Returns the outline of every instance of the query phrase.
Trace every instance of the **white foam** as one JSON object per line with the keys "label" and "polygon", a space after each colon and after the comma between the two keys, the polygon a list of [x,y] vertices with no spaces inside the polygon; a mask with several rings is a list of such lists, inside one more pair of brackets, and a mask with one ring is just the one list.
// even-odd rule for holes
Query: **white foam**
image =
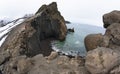
{"label": "white foam", "polygon": [[80,44],[80,41],[76,41],[75,44]]}
{"label": "white foam", "polygon": [[52,45],[52,49],[56,51],[57,52],[59,52],[61,50],[56,47]]}

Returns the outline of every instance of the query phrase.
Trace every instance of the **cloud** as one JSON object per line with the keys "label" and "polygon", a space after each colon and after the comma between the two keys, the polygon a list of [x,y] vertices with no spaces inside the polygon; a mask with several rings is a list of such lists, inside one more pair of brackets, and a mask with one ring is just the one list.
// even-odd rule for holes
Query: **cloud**
{"label": "cloud", "polygon": [[27,13],[35,13],[41,5],[46,4],[48,4],[52,2],[53,1],[57,2],[59,10],[64,17],[69,20],[69,19],[73,18],[88,19],[96,20],[96,19],[101,22],[102,22],[102,15],[105,13],[109,12],[113,10],[119,10],[120,5],[120,1],[116,0],[70,0],[72,1],[68,0],[1,0],[0,5],[1,12],[0,13],[0,18],[4,17],[4,16],[12,18],[15,18],[20,17]]}

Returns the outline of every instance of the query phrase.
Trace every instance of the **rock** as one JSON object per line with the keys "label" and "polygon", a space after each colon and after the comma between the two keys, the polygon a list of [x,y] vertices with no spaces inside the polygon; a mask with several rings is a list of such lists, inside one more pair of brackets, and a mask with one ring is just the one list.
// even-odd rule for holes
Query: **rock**
{"label": "rock", "polygon": [[120,65],[114,68],[114,69],[110,71],[110,74],[120,74]]}
{"label": "rock", "polygon": [[32,62],[28,59],[20,59],[17,64],[17,71],[21,74],[25,74],[30,70],[32,66]]}
{"label": "rock", "polygon": [[113,23],[115,24],[111,24],[106,30],[105,35],[109,37],[109,44],[114,44],[120,46],[120,23]]}
{"label": "rock", "polygon": [[103,15],[103,18],[104,28],[106,28],[110,25],[114,23],[120,23],[120,11],[115,10],[111,12]]}
{"label": "rock", "polygon": [[71,24],[71,22],[69,21],[65,21],[66,24]]}
{"label": "rock", "polygon": [[74,28],[71,29],[70,27],[67,31],[70,32],[74,32]]}
{"label": "rock", "polygon": [[[33,22],[33,27],[34,25],[38,25],[38,26],[40,29],[40,34],[44,37],[40,37],[44,39],[44,38],[52,36],[56,37],[57,39],[64,40],[66,35],[67,29],[67,27],[66,27],[64,18],[63,18],[57,8],[57,4],[54,2],[49,5],[44,5],[36,12],[36,16],[37,15],[41,14],[40,17],[35,18]],[[36,26],[35,28],[37,28]],[[38,20],[40,21],[37,21]],[[46,22],[43,22],[44,21]]]}
{"label": "rock", "polygon": [[[54,2],[49,5],[43,5],[36,13],[36,15],[35,15],[30,18],[29,18],[22,23],[20,24],[12,30],[6,40],[3,44],[0,49],[3,51],[8,49],[12,55],[12,57],[15,56],[13,57],[21,55],[26,55],[30,57],[34,56],[40,53],[41,53],[45,56],[46,56],[50,55],[51,51],[52,51],[54,50],[50,49],[50,45],[47,43],[48,44],[44,44],[47,39],[52,37],[53,38],[61,40],[64,40],[66,36],[67,31],[67,27],[66,27],[64,18],[61,15],[57,8],[57,4]],[[45,49],[41,47],[43,47],[44,45]],[[46,47],[48,46],[49,48],[47,49]],[[47,42],[51,42],[49,41],[51,40],[47,41]]]}
{"label": "rock", "polygon": [[84,41],[87,52],[88,51],[92,50],[98,47],[98,45],[99,47],[103,39],[103,35],[101,33],[99,34],[90,34],[85,37]]}
{"label": "rock", "polygon": [[79,56],[75,56],[75,58],[71,58],[70,60],[70,64],[77,66],[76,67],[80,66],[84,66],[85,60],[85,59]]}
{"label": "rock", "polygon": [[9,60],[10,56],[9,52],[7,51],[3,53],[0,53],[0,65],[5,63],[5,62]]}
{"label": "rock", "polygon": [[[50,55],[49,59],[51,60],[57,57],[57,53],[52,53],[51,55],[49,54],[53,51],[50,47],[50,43],[51,39],[53,39],[64,40],[66,36],[67,31],[67,27],[66,27],[64,18],[61,15],[57,8],[57,4],[54,2],[49,5],[43,5],[36,13],[36,14],[31,17],[27,19],[11,30],[8,36],[5,41],[0,48],[0,72],[2,71],[3,74],[48,74],[52,72],[54,69],[55,73],[59,70],[56,70],[57,66],[55,65],[57,64],[52,62],[52,63],[50,66],[47,62],[47,61],[44,56],[47,56]],[[24,56],[26,57],[21,57]],[[50,70],[48,69],[51,68]],[[41,56],[42,54],[43,56]],[[47,70],[49,71],[46,71]]]}
{"label": "rock", "polygon": [[54,51],[52,52],[51,53],[47,58],[47,60],[52,60],[56,58],[57,58],[58,54],[58,53]]}
{"label": "rock", "polygon": [[109,48],[101,47],[100,47],[95,49],[91,51],[90,51],[87,53],[85,65],[88,70],[91,74],[110,74],[110,71],[117,66],[120,65],[120,54],[119,56],[120,52],[117,52]]}

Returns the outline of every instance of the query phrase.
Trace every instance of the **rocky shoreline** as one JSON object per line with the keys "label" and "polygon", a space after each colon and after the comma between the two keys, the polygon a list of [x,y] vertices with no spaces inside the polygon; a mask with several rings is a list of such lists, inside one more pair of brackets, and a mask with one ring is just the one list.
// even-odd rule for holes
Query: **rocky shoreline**
{"label": "rocky shoreline", "polygon": [[65,21],[63,17],[60,13],[57,8],[57,4],[54,2],[48,5],[43,5],[36,13],[36,14],[29,18],[11,30],[8,36],[5,41],[0,48],[0,74],[120,74],[120,46],[120,11],[113,11],[110,13],[108,13],[103,16],[104,28],[106,28],[106,31],[104,35],[100,34],[91,34],[85,37],[85,46],[87,51],[88,51],[86,56],[85,57],[77,56],[68,56],[60,54],[59,53],[52,50],[50,46],[50,41],[56,39],[61,41],[65,40],[65,39],[67,32],[67,28],[65,24]]}

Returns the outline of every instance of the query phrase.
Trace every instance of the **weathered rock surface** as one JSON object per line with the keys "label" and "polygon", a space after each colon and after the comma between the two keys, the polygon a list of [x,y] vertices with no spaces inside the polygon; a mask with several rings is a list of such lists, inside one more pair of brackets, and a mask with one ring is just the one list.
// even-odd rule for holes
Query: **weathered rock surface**
{"label": "weathered rock surface", "polygon": [[[110,13],[108,13],[103,16],[104,28],[106,28],[106,31],[104,35],[101,35],[101,37],[97,36],[96,34],[93,34],[93,36],[89,36],[89,34],[85,39],[86,42],[85,43],[87,51],[89,49],[93,49],[90,51],[88,51],[86,58],[86,60],[85,65],[89,72],[93,74],[120,74],[120,55],[119,57],[120,51],[120,11],[113,11]],[[100,46],[98,47],[95,46]],[[94,47],[96,48],[95,50]],[[100,37],[100,41],[99,40]]]}
{"label": "weathered rock surface", "polygon": [[[11,56],[13,57],[16,56],[23,54],[22,55],[24,54],[28,56],[33,56],[37,54],[42,53],[44,55],[48,55],[50,54],[52,50],[50,49],[44,49],[41,47],[45,46],[44,44],[44,40],[45,40],[52,37],[53,38],[59,39],[60,40],[64,40],[67,32],[67,27],[66,27],[64,18],[62,17],[60,13],[57,9],[57,6],[55,2],[54,2],[49,5],[44,5],[37,11],[36,15],[35,15],[32,17],[26,20],[22,23],[13,29],[10,33],[6,40],[1,47],[0,50],[3,54],[4,51],[9,51]],[[45,45],[47,46],[49,46],[49,45]]]}
{"label": "weathered rock surface", "polygon": [[104,28],[106,28],[110,25],[114,23],[120,23],[120,11],[115,10],[111,12],[103,15],[103,18]]}
{"label": "weathered rock surface", "polygon": [[[77,63],[72,62],[74,63],[70,64],[70,58],[66,57],[66,60],[65,57],[64,59],[65,55],[62,59],[61,56],[58,56],[58,53],[54,52],[51,53],[52,49],[50,49],[50,44],[49,46],[50,39],[53,39],[64,40],[67,32],[67,27],[66,27],[64,18],[61,15],[57,8],[57,6],[55,2],[54,2],[49,5],[44,5],[37,11],[35,15],[30,18],[27,19],[23,22],[10,31],[9,35],[8,36],[3,44],[0,48],[0,73],[5,74],[64,74],[60,72],[66,72],[66,74],[72,73],[79,74],[79,72],[83,72],[83,74],[88,74],[86,68],[84,68],[83,63],[78,63],[77,66],[75,64]],[[43,56],[47,56],[49,57],[47,59]],[[75,66],[77,67],[73,68],[71,67]],[[49,54],[51,56],[48,56]],[[64,62],[62,61],[65,60]],[[80,64],[81,66],[78,65]],[[59,61],[59,65],[58,63]],[[84,72],[85,70],[85,73]]]}
{"label": "weathered rock surface", "polygon": [[114,68],[120,64],[120,54],[119,56],[120,52],[117,52],[109,48],[101,47],[100,47],[95,49],[91,51],[90,51],[87,53],[85,65],[89,71],[93,74],[110,74],[110,71]]}
{"label": "weathered rock surface", "polygon": [[90,34],[86,36],[84,40],[85,46],[87,51],[88,51],[92,50],[100,46],[101,43],[103,39],[103,35],[101,34]]}
{"label": "weathered rock surface", "polygon": [[105,47],[113,49],[120,48],[120,23],[113,23],[113,24],[106,28],[106,31],[104,35],[100,34],[91,34],[86,36],[84,42],[85,42],[85,46],[87,51],[92,50],[98,47]]}
{"label": "weathered rock surface", "polygon": [[114,68],[114,69],[110,71],[110,74],[120,74],[120,65]]}
{"label": "weathered rock surface", "polygon": [[70,58],[66,56],[62,56],[62,55],[57,57],[57,58],[52,59],[54,60],[49,60],[49,63],[47,58],[46,60],[45,56],[44,58],[43,55],[39,54],[40,55],[37,55],[31,58],[29,56],[29,58],[25,56],[20,56],[13,58],[3,66],[4,70],[3,68],[3,74],[89,74],[89,73],[85,67],[84,66],[84,59],[79,57],[75,58]]}
{"label": "weathered rock surface", "polygon": [[106,30],[106,31],[105,35],[109,37],[110,38],[110,42],[113,44],[120,46],[120,23],[113,23],[115,24],[111,24]]}

